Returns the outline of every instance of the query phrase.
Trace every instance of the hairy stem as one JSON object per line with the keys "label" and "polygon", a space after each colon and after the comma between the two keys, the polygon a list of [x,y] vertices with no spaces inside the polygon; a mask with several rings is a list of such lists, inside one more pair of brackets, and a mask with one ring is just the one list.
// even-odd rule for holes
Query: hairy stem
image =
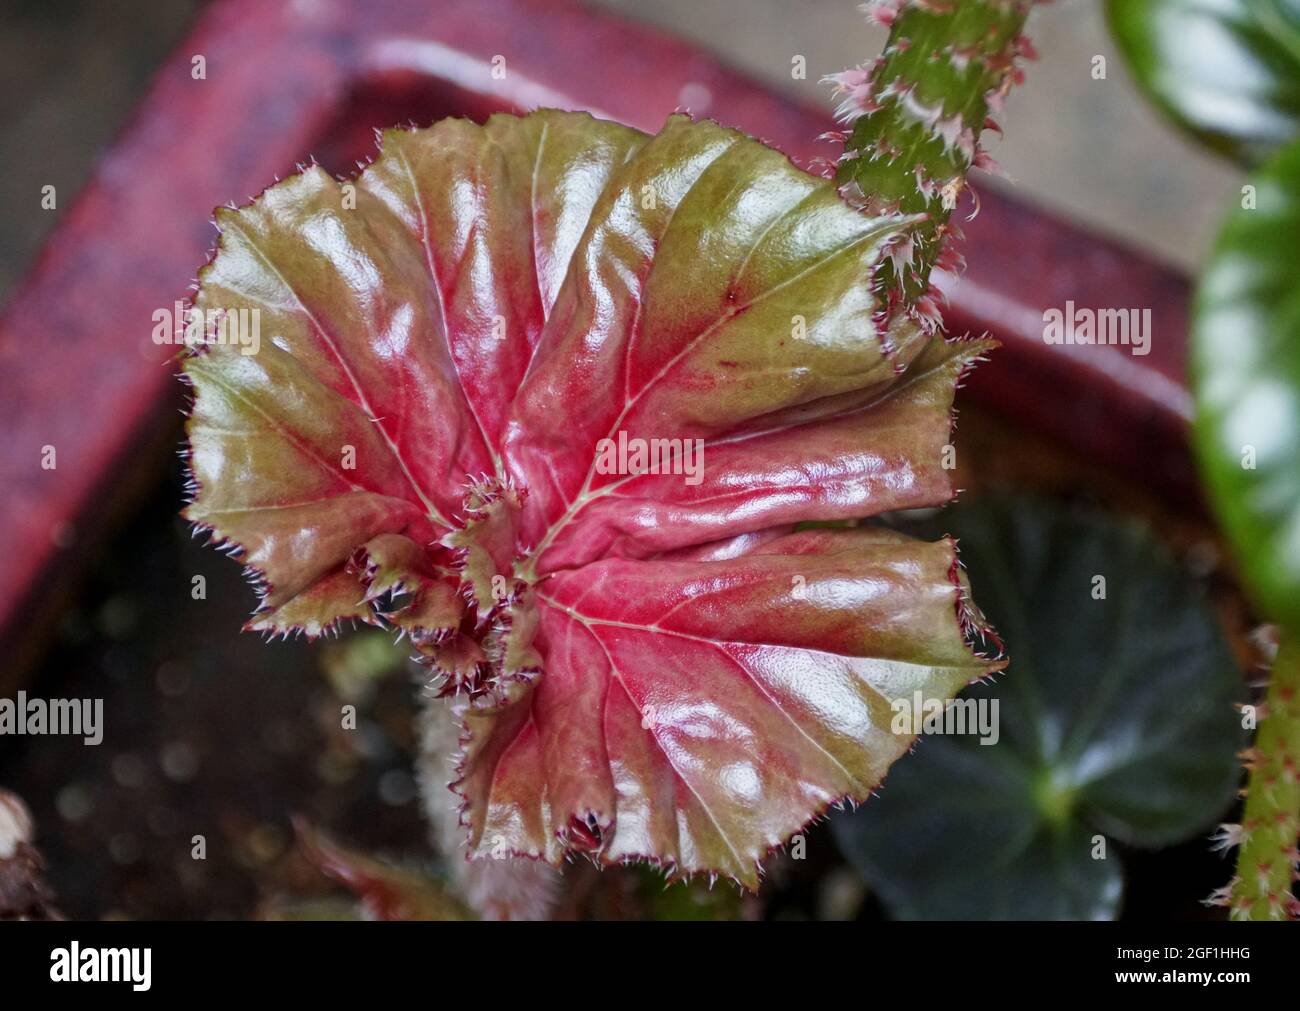
{"label": "hairy stem", "polygon": [[[1035,55],[1021,31],[1034,0],[881,0],[866,7],[872,18],[892,27],[884,53],[871,65],[831,76],[842,98],[839,117],[854,124],[836,174],[848,198],[860,200],[867,211],[926,215],[885,267],[882,279],[892,300],[916,306],[928,298],[931,267],[960,265],[938,262],[952,229],[948,222],[971,168],[997,168],[978,143],[985,127],[997,129],[989,114],[998,110],[1009,88],[1020,79],[1015,59]],[[929,317],[933,306],[922,304],[922,314]]]}
{"label": "hairy stem", "polygon": [[1297,837],[1300,832],[1300,782],[1296,774],[1296,762],[1300,754],[1300,637],[1286,632],[1276,659],[1254,745],[1247,754],[1250,773],[1242,825],[1237,875],[1230,886],[1230,908],[1233,919],[1267,920],[1297,916],[1300,910],[1291,889],[1298,860]]}

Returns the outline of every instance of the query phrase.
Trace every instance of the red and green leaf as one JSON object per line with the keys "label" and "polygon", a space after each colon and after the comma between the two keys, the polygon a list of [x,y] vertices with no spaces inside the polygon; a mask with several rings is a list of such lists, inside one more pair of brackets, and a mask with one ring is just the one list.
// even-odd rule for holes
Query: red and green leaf
{"label": "red and green leaf", "polygon": [[[385,133],[382,154],[350,184],[313,168],[268,190],[249,207],[220,214],[221,246],[200,277],[199,308],[261,311],[261,348],[204,345],[183,366],[197,396],[189,427],[195,495],[186,516],[229,545],[253,572],[263,597],[253,628],[318,635],[345,620],[387,621],[407,633],[465,723],[457,782],[472,856],[643,858],[682,873],[721,873],[755,886],[760,858],[833,803],[864,800],[913,738],[890,732],[890,701],[917,691],[941,699],[1002,665],[969,645],[971,611],[952,542],[926,543],[867,528],[793,532],[801,522],[846,520],[945,502],[953,495],[943,459],[955,387],[989,341],[948,341],[878,292],[872,279],[917,218],[895,210],[862,211],[780,154],[733,130],[675,115],[655,137],[578,114],[547,111]],[[600,467],[611,444],[660,444],[663,467]]]}

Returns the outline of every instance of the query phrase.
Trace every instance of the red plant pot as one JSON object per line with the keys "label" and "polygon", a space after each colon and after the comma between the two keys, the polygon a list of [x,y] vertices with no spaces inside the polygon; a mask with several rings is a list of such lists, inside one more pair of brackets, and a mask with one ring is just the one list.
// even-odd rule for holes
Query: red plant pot
{"label": "red plant pot", "polygon": [[[340,174],[374,151],[373,127],[545,105],[586,110],[653,132],[679,107],[743,129],[784,150],[802,165],[834,152],[815,138],[832,126],[828,108],[803,107],[722,66],[705,52],[654,30],[563,0],[288,0],[219,0],[204,11],[190,34],[160,69],[136,114],[57,228],[0,319],[0,428],[0,527],[9,541],[0,556],[0,649],[8,650],[26,629],[31,606],[57,575],[75,571],[104,518],[106,503],[138,473],[156,434],[174,431],[163,412],[176,392],[170,347],[152,344],[153,314],[181,298],[214,241],[209,222],[214,205],[246,199],[310,156]],[[1134,253],[1036,211],[991,187],[981,186],[982,212],[966,226],[969,271],[951,291],[950,330],[991,331],[1005,346],[975,375],[965,396],[1170,495],[1196,494],[1184,436],[1191,405],[1181,379],[1188,288],[1184,279]],[[1081,308],[1142,307],[1152,310],[1151,353],[1137,358],[1126,347],[1049,346],[1043,339],[1043,311],[1069,301]],[[45,470],[46,447],[55,447],[56,467]],[[195,79],[194,57],[203,56],[204,76]],[[504,75],[494,72],[494,57],[504,57]]]}

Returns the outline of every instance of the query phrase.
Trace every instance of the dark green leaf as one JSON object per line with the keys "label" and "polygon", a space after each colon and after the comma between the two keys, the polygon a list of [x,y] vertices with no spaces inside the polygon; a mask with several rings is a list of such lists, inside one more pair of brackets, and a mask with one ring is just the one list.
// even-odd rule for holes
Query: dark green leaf
{"label": "dark green leaf", "polygon": [[[1166,554],[1137,529],[1020,500],[991,502],[942,514],[919,529],[957,535],[971,580],[989,617],[1006,637],[1012,663],[999,681],[972,686],[962,698],[998,702],[998,741],[984,746],[976,735],[932,736],[890,775],[879,798],[832,824],[841,849],[897,916],[908,918],[1110,918],[1119,910],[1122,876],[1112,840],[1155,847],[1187,838],[1209,825],[1231,800],[1239,771],[1234,756],[1241,738],[1232,706],[1241,683],[1222,633],[1194,587]],[[1098,836],[1107,836],[1105,859],[1093,859]]]}

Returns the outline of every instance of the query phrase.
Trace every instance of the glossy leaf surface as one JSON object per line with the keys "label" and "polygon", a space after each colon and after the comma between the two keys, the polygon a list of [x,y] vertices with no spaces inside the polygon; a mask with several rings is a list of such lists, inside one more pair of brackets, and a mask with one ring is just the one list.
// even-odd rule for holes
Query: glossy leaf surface
{"label": "glossy leaf surface", "polygon": [[1300,268],[1296,260],[1297,237],[1300,233],[1300,145],[1290,145],[1250,180],[1255,189],[1255,207],[1233,209],[1223,226],[1195,295],[1192,325],[1192,378],[1198,406],[1194,442],[1212,500],[1258,603],[1266,615],[1292,629],[1300,629]]}
{"label": "glossy leaf surface", "polygon": [[734,131],[673,116],[655,137],[582,115],[548,112],[385,133],[382,154],[351,184],[314,168],[269,189],[252,206],[218,215],[223,238],[195,302],[207,314],[259,309],[261,346],[209,343],[184,364],[197,396],[189,427],[196,496],[186,515],[234,547],[265,592],[253,629],[319,634],[348,619],[387,621],[405,632],[461,709],[466,731],[458,783],[473,856],[594,854],[606,862],[641,857],[682,872],[722,872],[753,886],[760,857],[836,799],[864,797],[910,740],[888,732],[888,699],[917,688],[944,696],[1001,665],[972,652],[963,625],[971,619],[952,546],[857,530],[791,534],[796,522],[850,518],[945,501],[952,493],[941,460],[959,377],[990,345],[928,336],[906,312],[882,315],[870,279],[909,217],[864,214],[778,153]]}
{"label": "glossy leaf surface", "polygon": [[1260,161],[1279,146],[1300,135],[1300,5],[1294,0],[1108,0],[1107,9],[1111,30],[1139,85],[1171,119],[1210,146],[1248,164]]}
{"label": "glossy leaf surface", "polygon": [[966,719],[966,727],[995,728],[984,745],[976,733],[924,735],[914,754],[898,766],[877,798],[855,813],[831,820],[840,849],[899,918],[1112,919],[1122,899],[1122,856],[1117,843],[1154,848],[1183,840],[1208,827],[1231,801],[1240,772],[1235,756],[1243,737],[1233,705],[1244,688],[1216,618],[1182,570],[1140,530],[1019,498],[961,506],[920,526],[918,532],[955,534],[989,617],[1016,645],[1006,677],[967,689],[962,704],[979,703],[993,720]]}

